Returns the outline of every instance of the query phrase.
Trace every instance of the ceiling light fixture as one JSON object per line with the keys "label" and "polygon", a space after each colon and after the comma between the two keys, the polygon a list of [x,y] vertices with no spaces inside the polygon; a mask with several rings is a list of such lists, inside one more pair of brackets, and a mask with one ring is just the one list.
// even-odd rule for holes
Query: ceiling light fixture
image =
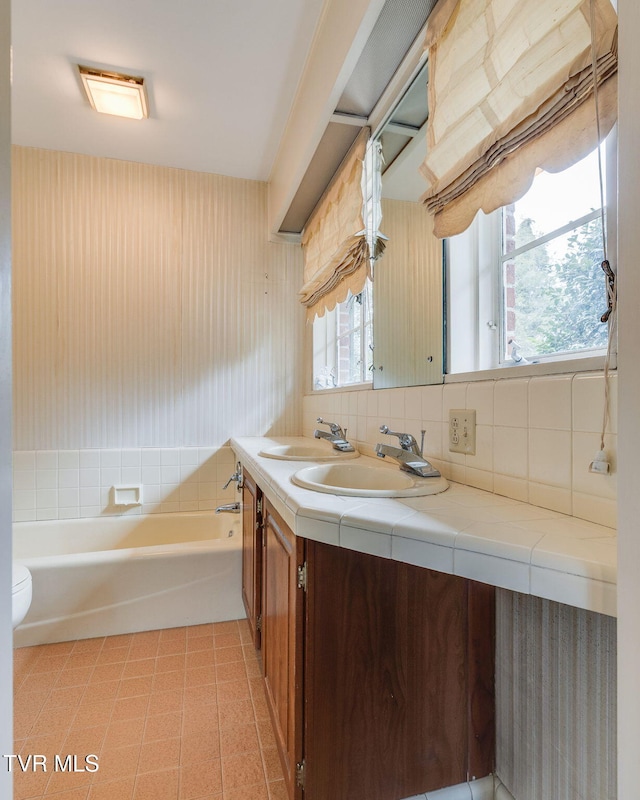
{"label": "ceiling light fixture", "polygon": [[79,73],[89,101],[93,109],[102,113],[137,119],[143,119],[149,117],[147,98],[144,79],[140,77],[96,69],[78,64]]}

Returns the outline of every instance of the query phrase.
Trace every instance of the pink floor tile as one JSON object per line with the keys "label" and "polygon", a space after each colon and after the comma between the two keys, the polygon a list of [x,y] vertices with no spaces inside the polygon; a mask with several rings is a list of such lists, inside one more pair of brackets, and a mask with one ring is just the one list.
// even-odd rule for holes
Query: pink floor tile
{"label": "pink floor tile", "polygon": [[[14,714],[15,748],[24,757],[34,753],[46,756],[50,770],[15,774],[15,800],[232,800],[282,800],[286,796],[262,688],[258,661],[253,656],[248,628],[244,621],[226,622],[21,648],[14,652]],[[98,772],[52,771],[55,755],[76,754],[79,768],[89,753],[99,758]]]}

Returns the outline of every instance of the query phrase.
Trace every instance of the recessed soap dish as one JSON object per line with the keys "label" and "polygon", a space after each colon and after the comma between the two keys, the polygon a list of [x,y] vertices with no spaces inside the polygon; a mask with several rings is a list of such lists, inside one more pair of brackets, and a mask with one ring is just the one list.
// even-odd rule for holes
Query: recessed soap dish
{"label": "recessed soap dish", "polygon": [[112,486],[112,505],[129,507],[142,505],[142,485],[121,486]]}

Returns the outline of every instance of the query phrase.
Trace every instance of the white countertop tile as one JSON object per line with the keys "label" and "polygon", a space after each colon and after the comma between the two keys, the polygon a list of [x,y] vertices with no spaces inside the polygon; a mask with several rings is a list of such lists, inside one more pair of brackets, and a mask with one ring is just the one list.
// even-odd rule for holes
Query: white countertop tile
{"label": "white countertop tile", "polygon": [[435,495],[431,495],[420,497],[397,498],[397,502],[410,508],[416,511],[423,511],[428,513],[435,510],[458,508],[459,504],[455,502],[451,499],[452,490],[456,486],[450,483],[450,487],[446,492],[442,492]]}
{"label": "white countertop tile", "polygon": [[455,490],[449,495],[449,490],[446,491],[454,505],[473,508],[494,507],[507,507],[520,505],[519,501],[487,492],[483,490],[459,484],[455,484],[451,487]]}
{"label": "white countertop tile", "polygon": [[454,574],[466,578],[513,591],[530,594],[530,565],[485,554],[456,549],[454,553]]}
{"label": "white countertop tile", "polygon": [[270,501],[277,512],[291,529],[295,531],[295,515],[283,502],[279,497],[271,496]]}
{"label": "white countertop tile", "polygon": [[340,527],[346,526],[390,534],[396,525],[404,519],[416,515],[415,511],[402,505],[390,498],[374,498],[367,501],[361,498],[361,504],[345,512],[341,518]]}
{"label": "white countertop tile", "polygon": [[357,508],[363,504],[362,498],[325,494],[305,489],[300,489],[300,491],[305,493],[305,497],[304,504],[301,504],[297,512],[301,516],[339,523],[343,516],[350,511]]}
{"label": "white countertop tile", "polygon": [[610,538],[615,541],[616,537],[616,531],[594,523],[560,514],[556,514],[554,519],[539,519],[528,521],[519,521],[514,523],[519,527],[529,530],[538,531],[544,534],[554,534],[574,539],[599,539]]}
{"label": "white countertop tile", "polygon": [[405,538],[394,534],[391,543],[391,557],[395,560],[453,575],[454,567],[454,552],[451,547],[443,546],[420,540]]}
{"label": "white countertop tile", "polygon": [[477,521],[477,516],[469,509],[460,507],[456,509],[439,509],[429,513],[420,513],[423,519],[427,528],[433,519],[433,521],[447,525],[458,532],[464,530]]}
{"label": "white countertop tile", "polygon": [[455,547],[455,540],[461,530],[469,524],[468,518],[463,518],[451,515],[438,516],[434,513],[429,515],[417,512],[402,519],[394,526],[392,533],[396,536],[419,540],[437,545],[451,548]]}
{"label": "white countertop tile", "polygon": [[340,525],[340,546],[349,549],[368,554],[385,558],[391,558],[391,545],[392,537],[388,534],[383,534],[361,529]]}
{"label": "white countertop tile", "polygon": [[297,536],[298,535],[308,539],[336,546],[340,546],[340,528],[338,522],[333,522],[300,515],[296,515],[295,531]]}
{"label": "white countertop tile", "polygon": [[500,523],[495,524],[491,523],[479,522],[472,525],[457,536],[455,543],[456,549],[466,550],[495,556],[499,558],[523,562],[529,564],[531,560],[532,550],[543,537],[541,533],[516,527],[510,524]]}
{"label": "white countertop tile", "polygon": [[[260,450],[279,444],[311,443],[316,440],[300,437],[245,437],[232,440],[232,445],[243,463],[296,534],[314,540],[453,574],[515,591],[531,594],[607,614],[615,614],[616,592],[616,533],[613,529],[454,482],[443,494],[413,498],[359,498],[315,492],[297,486],[290,481],[292,473],[313,462],[280,461],[256,455]],[[376,459],[360,456],[368,463],[376,463]]]}
{"label": "white countertop tile", "polygon": [[509,523],[516,524],[533,520],[550,520],[559,516],[556,512],[522,503],[518,503],[514,506],[496,506],[464,507],[464,512],[475,521],[489,523]]}
{"label": "white countertop tile", "polygon": [[616,590],[616,584],[583,577],[541,567],[531,566],[531,594],[539,597],[604,614],[611,616],[616,616],[617,599]]}
{"label": "white countertop tile", "polygon": [[534,547],[531,559],[532,565],[542,567],[611,583],[616,583],[616,542],[610,538],[604,539],[574,539],[554,534],[546,534]]}

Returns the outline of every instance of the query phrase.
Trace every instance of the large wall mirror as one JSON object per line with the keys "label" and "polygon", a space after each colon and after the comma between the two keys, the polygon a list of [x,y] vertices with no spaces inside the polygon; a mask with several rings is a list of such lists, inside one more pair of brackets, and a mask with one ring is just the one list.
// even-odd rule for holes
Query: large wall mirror
{"label": "large wall mirror", "polygon": [[418,170],[426,155],[427,93],[427,67],[426,63],[397,104],[378,136],[382,150],[382,218],[381,231],[388,237],[385,252],[375,263],[373,288],[374,306],[374,354],[373,383],[375,389],[441,383],[443,379],[443,243],[434,236],[432,218],[418,199],[427,187]]}

